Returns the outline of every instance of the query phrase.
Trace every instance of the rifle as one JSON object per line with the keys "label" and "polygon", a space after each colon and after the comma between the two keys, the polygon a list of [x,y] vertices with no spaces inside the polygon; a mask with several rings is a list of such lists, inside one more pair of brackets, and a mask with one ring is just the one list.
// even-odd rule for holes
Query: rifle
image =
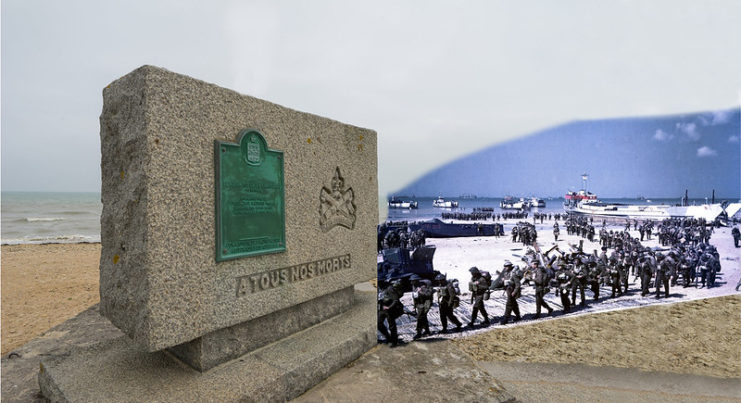
{"label": "rifle", "polygon": [[[541,267],[545,268],[546,266],[545,262],[543,258],[543,255],[537,242],[533,242],[534,248],[537,253],[537,257],[540,261]],[[555,248],[557,248],[557,245],[547,251],[546,254],[550,252]]]}

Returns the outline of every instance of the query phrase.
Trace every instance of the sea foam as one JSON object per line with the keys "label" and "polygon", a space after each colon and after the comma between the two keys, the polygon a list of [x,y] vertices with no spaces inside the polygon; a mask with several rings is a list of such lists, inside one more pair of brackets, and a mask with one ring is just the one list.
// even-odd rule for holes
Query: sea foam
{"label": "sea foam", "polygon": [[62,217],[26,217],[25,220],[27,222],[45,222],[62,221],[66,219]]}

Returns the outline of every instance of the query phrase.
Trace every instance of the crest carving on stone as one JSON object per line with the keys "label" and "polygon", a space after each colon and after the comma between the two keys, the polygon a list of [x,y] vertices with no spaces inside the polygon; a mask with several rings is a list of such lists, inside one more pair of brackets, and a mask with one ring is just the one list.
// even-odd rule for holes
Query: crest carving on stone
{"label": "crest carving on stone", "polygon": [[337,167],[329,188],[325,186],[320,190],[320,217],[319,221],[322,231],[326,232],[336,226],[342,226],[353,230],[356,219],[356,207],[354,203],[354,193],[352,188],[345,189],[345,183],[344,179],[341,175],[339,167]]}

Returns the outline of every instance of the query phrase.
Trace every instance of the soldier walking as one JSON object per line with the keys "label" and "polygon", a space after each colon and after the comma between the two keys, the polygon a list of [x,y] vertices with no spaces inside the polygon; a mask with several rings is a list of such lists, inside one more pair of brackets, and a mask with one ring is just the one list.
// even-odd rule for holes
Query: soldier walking
{"label": "soldier walking", "polygon": [[590,288],[594,295],[593,297],[595,301],[599,299],[600,283],[604,274],[604,265],[600,262],[590,262],[589,280]]}
{"label": "soldier walking", "polygon": [[660,299],[662,284],[665,291],[665,298],[669,298],[669,273],[671,269],[673,262],[670,258],[665,257],[659,252],[657,255],[657,260],[658,264],[656,270],[655,282],[656,290],[656,299]]}
{"label": "soldier walking", "polygon": [[565,265],[560,267],[558,272],[556,274],[555,279],[558,284],[558,292],[560,296],[563,307],[564,313],[570,313],[570,307],[569,292],[571,285],[571,283],[573,276],[569,270],[568,270]]}
{"label": "soldier walking", "polygon": [[646,296],[649,292],[649,288],[651,280],[655,265],[654,259],[648,252],[644,252],[644,254],[641,258],[640,265],[641,287],[641,296]]}
{"label": "soldier walking", "polygon": [[484,305],[484,298],[489,286],[485,278],[484,279],[477,267],[472,267],[469,271],[471,274],[472,278],[469,284],[469,289],[472,294],[472,303],[473,307],[471,320],[467,327],[474,327],[478,313],[480,312],[483,319],[483,326],[490,326],[490,321]]}
{"label": "soldier walking", "polygon": [[456,330],[461,330],[462,325],[458,318],[454,315],[454,310],[458,305],[459,301],[458,292],[452,282],[449,283],[444,275],[440,274],[435,278],[440,284],[440,288],[438,294],[438,300],[440,316],[442,327],[441,333],[447,333],[448,329],[447,327],[448,321],[456,325]]}
{"label": "soldier walking", "polygon": [[550,316],[553,310],[544,300],[544,296],[547,292],[546,289],[548,285],[549,277],[545,268],[541,267],[538,260],[534,260],[532,264],[534,275],[536,310],[535,319],[540,318],[541,310],[542,307],[546,308]]}
{"label": "soldier walking", "polygon": [[514,321],[519,321],[521,318],[517,298],[519,298],[521,293],[521,282],[516,270],[513,270],[509,278],[505,279],[504,283],[507,300],[504,314],[501,320],[500,324],[505,325],[508,323],[512,313],[514,313],[515,317]]}
{"label": "soldier walking", "polygon": [[571,284],[571,305],[574,306],[576,305],[576,293],[578,288],[580,292],[581,301],[580,305],[583,306],[585,305],[585,290],[587,283],[589,273],[587,265],[582,262],[581,258],[577,258],[577,265],[575,268],[575,276]]}
{"label": "soldier walking", "polygon": [[433,291],[425,281],[420,281],[422,278],[415,274],[410,277],[413,289],[413,297],[414,305],[417,317],[416,335],[412,338],[416,340],[424,335],[431,335],[427,315],[432,305]]}
{"label": "soldier walking", "polygon": [[618,263],[614,255],[610,258],[609,265],[609,276],[612,289],[610,298],[614,298],[616,295],[616,290],[619,297],[622,295],[621,282],[621,278],[620,271],[618,267]]}
{"label": "soldier walking", "polygon": [[[397,329],[396,319],[402,315],[404,311],[402,303],[400,299],[403,294],[400,280],[394,280],[382,293],[378,303],[378,315],[377,326],[379,331],[385,338],[382,343],[390,342],[392,347],[396,347],[399,343]],[[384,323],[388,322],[388,330]]]}

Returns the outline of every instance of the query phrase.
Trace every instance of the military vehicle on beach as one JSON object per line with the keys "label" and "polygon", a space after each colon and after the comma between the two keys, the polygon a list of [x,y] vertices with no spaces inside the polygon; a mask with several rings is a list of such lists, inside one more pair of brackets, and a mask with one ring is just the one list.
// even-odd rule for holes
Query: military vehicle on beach
{"label": "military vehicle on beach", "polygon": [[493,224],[467,223],[463,224],[453,223],[446,223],[436,218],[429,221],[422,221],[409,224],[409,229],[412,231],[422,230],[427,238],[443,238],[460,237],[483,236],[492,236],[501,235],[502,231],[499,224]]}
{"label": "military vehicle on beach", "polygon": [[382,260],[377,263],[377,273],[378,289],[382,289],[388,286],[393,280],[400,279],[402,282],[402,286],[405,291],[411,290],[411,285],[409,279],[414,273],[424,279],[433,280],[440,272],[433,269],[433,257],[436,250],[435,246],[429,245],[422,245],[414,249],[402,248],[390,248],[381,250]]}

